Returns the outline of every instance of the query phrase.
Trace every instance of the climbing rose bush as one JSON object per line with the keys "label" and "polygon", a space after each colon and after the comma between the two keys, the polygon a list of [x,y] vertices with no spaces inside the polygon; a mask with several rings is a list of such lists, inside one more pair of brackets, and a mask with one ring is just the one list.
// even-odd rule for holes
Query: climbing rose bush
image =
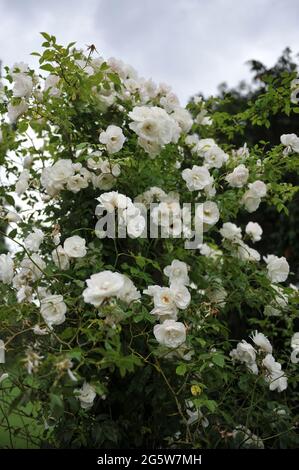
{"label": "climbing rose bush", "polygon": [[[22,61],[7,69],[1,88],[0,156],[1,160],[1,216],[8,230],[0,232],[6,239],[9,252],[0,255],[0,381],[1,425],[6,432],[11,412],[33,419],[38,427],[34,445],[51,447],[248,448],[297,447],[298,406],[296,391],[298,376],[298,289],[290,283],[292,274],[284,253],[259,253],[259,245],[264,228],[254,221],[254,214],[263,203],[282,211],[297,189],[284,180],[286,173],[299,170],[299,138],[293,134],[281,136],[281,143],[271,149],[264,141],[252,148],[236,148],[230,139],[233,133],[228,115],[213,111],[213,99],[206,103],[197,96],[184,108],[169,86],[141,78],[134,69],[118,59],[103,59],[91,45],[84,53],[72,43],[65,47],[56,43],[56,38],[44,33],[43,53],[36,53],[40,69],[35,71]],[[294,75],[286,74],[283,87],[276,91],[274,78],[265,95],[243,112],[234,126],[265,123],[270,114],[283,110],[288,114],[299,111],[294,100]],[[26,429],[12,424],[8,432],[22,435]],[[224,139],[217,143],[213,135],[220,129]]]}

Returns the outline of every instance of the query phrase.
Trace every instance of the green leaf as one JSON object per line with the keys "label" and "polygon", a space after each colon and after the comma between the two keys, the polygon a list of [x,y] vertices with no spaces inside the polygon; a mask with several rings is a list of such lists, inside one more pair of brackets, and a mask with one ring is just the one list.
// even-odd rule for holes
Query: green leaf
{"label": "green leaf", "polygon": [[48,33],[44,32],[40,32],[40,33],[47,41],[51,41],[51,37]]}
{"label": "green leaf", "polygon": [[18,123],[18,129],[20,133],[23,133],[27,131],[28,127],[28,125],[29,125],[27,121],[22,121]]}
{"label": "green leaf", "polygon": [[215,412],[215,411],[217,407],[217,402],[216,402],[213,400],[205,400],[204,404],[212,413]]}
{"label": "green leaf", "polygon": [[41,66],[40,65],[40,69],[51,72],[55,71],[55,67],[50,64],[45,64]]}
{"label": "green leaf", "polygon": [[216,365],[222,368],[223,368],[225,363],[225,359],[223,355],[218,354],[214,354],[212,358],[212,362]]}
{"label": "green leaf", "polygon": [[50,408],[52,413],[55,418],[59,418],[63,415],[64,411],[64,404],[62,399],[61,396],[58,395],[53,393],[50,393]]}
{"label": "green leaf", "polygon": [[187,370],[187,368],[185,364],[179,364],[181,365],[177,366],[176,370],[176,374],[180,376],[184,376],[186,374]]}
{"label": "green leaf", "polygon": [[5,194],[5,197],[4,195],[6,202],[7,200],[7,203],[13,206],[15,206],[15,201],[13,197],[14,196],[8,195],[10,194]]}
{"label": "green leaf", "polygon": [[68,352],[67,355],[70,359],[76,359],[80,360],[82,355],[82,350],[79,348],[74,348],[74,349]]}
{"label": "green leaf", "polygon": [[12,240],[13,239],[16,237],[17,233],[17,229],[13,229],[10,233],[9,231],[9,236]]}

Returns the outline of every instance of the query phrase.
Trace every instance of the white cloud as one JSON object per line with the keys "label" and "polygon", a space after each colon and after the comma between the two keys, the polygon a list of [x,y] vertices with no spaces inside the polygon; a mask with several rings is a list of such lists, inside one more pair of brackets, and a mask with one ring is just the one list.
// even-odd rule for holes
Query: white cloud
{"label": "white cloud", "polygon": [[285,47],[290,46],[296,53],[299,41],[298,17],[299,13],[299,4],[297,0],[213,0],[98,0],[72,1],[60,0],[44,1],[0,0],[0,14],[1,20],[0,41],[2,48],[0,55],[4,63],[11,63],[26,58],[32,50],[37,50],[40,46],[39,31],[46,31],[56,35],[59,41],[64,43],[76,40],[81,48],[93,42],[105,57],[113,55],[133,65],[141,75],[171,84],[183,102],[190,96],[200,90],[207,94],[214,92],[220,82],[226,81],[231,85],[236,85],[240,79],[248,77],[248,70],[245,64],[247,60],[254,58],[271,65]]}

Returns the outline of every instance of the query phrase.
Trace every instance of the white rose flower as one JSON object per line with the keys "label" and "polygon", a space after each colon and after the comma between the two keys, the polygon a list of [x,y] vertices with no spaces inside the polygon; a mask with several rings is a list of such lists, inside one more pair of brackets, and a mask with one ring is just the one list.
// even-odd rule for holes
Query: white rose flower
{"label": "white rose flower", "polygon": [[175,120],[167,114],[165,110],[157,106],[151,107],[141,106],[137,106],[128,114],[132,121],[128,126],[144,141],[153,142],[161,147],[171,142],[177,142],[181,129]]}
{"label": "white rose flower", "polygon": [[190,191],[196,191],[204,189],[206,186],[210,185],[213,181],[208,169],[205,167],[200,167],[196,165],[193,165],[192,169],[184,169],[182,172],[182,177],[186,182],[187,186]]}
{"label": "white rose flower", "polygon": [[25,285],[18,289],[16,296],[18,304],[19,303],[25,302],[32,302],[32,298],[33,290],[30,286]]}
{"label": "white rose flower", "polygon": [[259,198],[265,197],[267,193],[267,188],[266,184],[263,181],[257,180],[255,182],[251,183],[248,185],[250,192],[254,195]]}
{"label": "white rose flower", "polygon": [[134,284],[128,277],[123,275],[123,278],[124,284],[120,291],[118,292],[117,297],[119,299],[128,304],[132,303],[131,302],[139,300],[141,297],[141,295]]}
{"label": "white rose flower", "polygon": [[274,371],[267,380],[269,383],[269,387],[270,391],[278,390],[276,392],[280,393],[285,390],[286,390],[288,385],[287,380],[287,378],[282,371]]}
{"label": "white rose flower", "polygon": [[26,74],[25,73],[29,72],[29,66],[28,64],[21,61],[22,62],[18,62],[14,63],[10,70],[10,73],[14,79],[18,74],[22,73]]}
{"label": "white rose flower", "polygon": [[65,314],[67,310],[67,307],[63,300],[63,295],[51,295],[41,300],[41,305],[40,309],[42,317],[49,327],[52,327],[52,325],[58,325],[62,324],[65,320]]}
{"label": "white rose flower", "polygon": [[66,254],[68,256],[71,258],[81,258],[85,256],[87,251],[86,248],[86,243],[85,239],[84,239],[79,236],[75,235],[75,236],[70,237],[65,240],[64,243],[63,247]]}
{"label": "white rose flower", "polygon": [[207,117],[207,112],[208,113],[206,109],[202,109],[196,117],[196,121],[199,125],[208,126],[212,124],[213,122],[212,118],[208,116]]}
{"label": "white rose flower", "polygon": [[11,211],[8,211],[6,215],[6,217],[5,217],[8,222],[12,222],[17,223],[21,221],[22,220],[20,216],[16,213]]}
{"label": "white rose flower", "polygon": [[97,307],[101,305],[105,299],[113,296],[117,296],[121,292],[125,285],[124,276],[118,273],[115,273],[107,270],[99,273],[93,274],[90,278],[86,280],[87,288],[83,292],[83,297],[85,302],[93,305]]}
{"label": "white rose flower", "polygon": [[275,361],[275,359],[271,353],[268,353],[265,357],[262,362],[262,364],[267,370],[271,375],[274,372],[280,372],[281,370],[281,364]]}
{"label": "white rose flower", "polygon": [[7,108],[8,114],[8,118],[11,123],[15,123],[19,117],[23,114],[27,112],[28,108],[28,106],[26,102],[22,99],[22,100],[19,104],[15,105],[13,105],[10,103],[9,103]]}
{"label": "white rose flower", "polygon": [[68,179],[67,185],[67,189],[75,193],[79,192],[80,190],[88,187],[89,182],[91,179],[91,174],[88,170],[84,168],[80,168],[79,173],[76,174]]}
{"label": "white rose flower", "polygon": [[71,159],[62,159],[55,162],[53,166],[43,169],[40,180],[42,185],[50,196],[54,196],[60,192],[68,182],[71,177],[74,176],[75,171]]}
{"label": "white rose flower", "polygon": [[237,344],[236,352],[238,360],[241,362],[248,363],[248,364],[255,363],[256,359],[256,352],[252,345],[247,342],[243,340]]}
{"label": "white rose flower", "polygon": [[261,257],[259,252],[256,250],[250,247],[245,243],[243,241],[239,240],[237,246],[237,257],[242,260],[245,261],[251,261],[256,262],[260,261]]}
{"label": "white rose flower", "polygon": [[237,227],[237,225],[233,223],[227,222],[225,222],[219,231],[223,238],[228,239],[226,240],[234,241],[241,240],[242,236],[241,228]]}
{"label": "white rose flower", "polygon": [[269,389],[272,391],[276,390],[280,392],[284,391],[287,387],[287,378],[281,369],[281,363],[276,362],[272,354],[267,354],[265,358],[263,359],[262,364],[266,368],[267,372],[265,378],[269,385]]}
{"label": "white rose flower", "polygon": [[179,202],[175,200],[167,202],[168,201],[162,202],[151,211],[151,215],[153,222],[157,225],[161,225],[162,227],[169,228],[173,225],[175,225],[176,219],[179,219],[181,223],[181,208]]}
{"label": "white rose flower", "polygon": [[262,350],[267,353],[272,354],[272,346],[270,342],[266,336],[264,334],[257,331],[255,331],[254,333],[253,331],[251,338],[252,340],[255,344],[257,346]]}
{"label": "white rose flower", "polygon": [[249,176],[249,172],[247,168],[246,168],[244,164],[241,164],[234,169],[232,173],[228,174],[225,179],[231,187],[241,188],[242,187],[246,184]]}
{"label": "white rose flower", "polygon": [[12,259],[10,254],[1,254],[0,257],[0,281],[4,283],[5,284],[10,284],[12,281],[14,274],[14,263]]}
{"label": "white rose flower", "polygon": [[172,92],[170,92],[168,93],[160,99],[160,105],[168,112],[166,113],[170,113],[175,110],[180,106],[180,103],[178,97]]}
{"label": "white rose flower", "polygon": [[179,309],[183,309],[183,310],[187,308],[191,301],[191,296],[188,290],[185,285],[174,283],[173,282],[170,286],[170,290],[175,304]]}
{"label": "white rose flower", "polygon": [[167,320],[171,319],[176,321],[177,319],[177,309],[173,307],[155,307],[155,308],[151,310],[150,314],[154,315],[159,319],[160,323],[162,323],[166,320]]}
{"label": "white rose flower", "polygon": [[19,195],[23,194],[28,188],[29,186],[30,172],[26,169],[21,172],[21,173],[15,187],[16,193]]}
{"label": "white rose flower", "polygon": [[49,94],[49,96],[59,97],[61,94],[61,92],[59,88],[58,89],[58,85],[60,81],[60,77],[56,75],[50,74],[46,79],[44,85],[44,89],[45,93],[47,90]]}
{"label": "white rose flower", "polygon": [[246,234],[250,237],[253,242],[257,242],[261,240],[261,238],[263,231],[261,227],[258,223],[253,222],[249,222],[246,226],[245,230]]}
{"label": "white rose flower", "polygon": [[145,228],[146,222],[143,216],[141,215],[137,215],[137,216],[130,218],[129,219],[127,223],[127,231],[128,235],[132,238],[136,238],[140,237],[143,233]]}
{"label": "white rose flower", "polygon": [[161,151],[161,147],[157,142],[146,139],[139,137],[138,138],[138,145],[144,149],[149,155],[152,159],[156,157],[160,152]]}
{"label": "white rose flower", "polygon": [[48,287],[40,286],[38,288],[37,286],[37,291],[39,299],[47,297],[51,295],[51,292],[46,288]]}
{"label": "white rose flower", "polygon": [[193,134],[191,135],[187,135],[185,139],[185,142],[187,146],[191,147],[191,151],[194,152],[196,151],[196,147],[199,141],[199,138],[197,134]]}
{"label": "white rose flower", "polygon": [[212,201],[207,201],[203,203],[198,205],[195,212],[195,217],[196,225],[199,224],[203,224],[203,229],[209,228],[209,227],[214,225],[218,222],[220,215],[218,207],[216,203]]}
{"label": "white rose flower", "polygon": [[199,155],[203,157],[204,157],[205,153],[213,147],[217,146],[215,141],[211,138],[207,138],[205,139],[201,139],[197,141],[195,149],[197,154]]}
{"label": "white rose flower", "polygon": [[110,173],[101,173],[100,175],[96,175],[92,173],[91,176],[91,181],[94,188],[97,188],[106,191],[110,190],[115,184],[116,180],[114,176]]}
{"label": "white rose flower", "polygon": [[171,348],[176,348],[180,346],[185,342],[186,338],[186,328],[183,323],[172,320],[166,320],[161,324],[154,326],[154,335],[157,341],[164,346]]}
{"label": "white rose flower", "polygon": [[26,169],[30,169],[32,166],[34,159],[33,155],[29,155],[27,156],[26,156],[23,162],[23,168]]}
{"label": "white rose flower", "polygon": [[285,257],[278,257],[274,255],[269,255],[266,257],[264,257],[264,259],[267,264],[268,278],[274,283],[282,282],[286,281],[287,278],[289,274],[289,265]]}
{"label": "white rose flower", "polygon": [[[124,195],[117,192],[118,191],[113,191],[111,192],[105,193],[100,196],[100,197],[96,199],[100,202],[99,207],[101,208],[105,208],[108,212],[112,212],[116,209],[126,209],[130,203],[132,204],[131,200]],[[97,214],[97,209],[96,211],[96,216]]]}
{"label": "white rose flower", "polygon": [[293,134],[285,134],[281,135],[280,140],[282,144],[286,147],[284,151],[284,154],[287,154],[292,152],[299,153],[299,138],[296,134],[292,133]]}
{"label": "white rose flower", "polygon": [[174,293],[171,289],[167,287],[153,286],[149,286],[147,290],[143,292],[147,294],[153,296],[154,306],[158,308],[171,308],[175,310],[176,310],[176,306],[174,298]]}
{"label": "white rose flower", "polygon": [[252,191],[249,190],[245,192],[241,201],[244,205],[246,209],[249,213],[255,212],[258,208],[261,202],[261,198],[256,196],[256,194]]}
{"label": "white rose flower", "polygon": [[188,272],[188,268],[187,264],[176,259],[174,259],[171,264],[171,265],[165,267],[163,272],[169,279],[169,283],[171,284],[175,284],[175,283],[183,285],[188,285],[190,281],[189,279]]}
{"label": "white rose flower", "polygon": [[221,168],[223,165],[228,159],[228,155],[220,148],[216,145],[214,145],[208,150],[204,153],[204,162],[206,167],[210,169],[211,168]]}
{"label": "white rose flower", "polygon": [[70,265],[69,257],[62,246],[60,245],[59,244],[52,252],[52,258],[56,266],[62,270],[65,270],[69,269]]}
{"label": "white rose flower", "polygon": [[186,109],[179,107],[174,110],[174,111],[171,115],[171,116],[177,123],[183,132],[186,133],[190,130],[193,124],[193,120],[191,115],[189,111]]}
{"label": "white rose flower", "polygon": [[100,142],[106,145],[108,153],[112,154],[115,153],[119,152],[122,148],[125,141],[125,137],[124,136],[121,128],[117,126],[113,125],[109,125],[106,131],[101,132],[99,139]]}
{"label": "white rose flower", "polygon": [[32,233],[27,236],[24,241],[24,245],[26,249],[32,252],[37,252],[44,238],[44,234],[42,230],[35,228],[34,228]]}
{"label": "white rose flower", "polygon": [[14,82],[13,93],[14,96],[20,98],[27,98],[31,95],[33,87],[33,82],[31,76],[23,73],[18,73],[20,74],[16,74]]}
{"label": "white rose flower", "polygon": [[[212,183],[211,184],[205,187],[204,190],[205,195],[209,198],[213,198],[216,194],[216,189],[213,183]],[[214,180],[212,176],[213,181],[214,183]]]}
{"label": "white rose flower", "polygon": [[21,266],[23,275],[27,277],[30,281],[34,282],[42,277],[43,273],[44,268],[45,270],[46,264],[40,257],[37,253],[33,253],[30,257],[25,256],[21,262],[20,265]]}
{"label": "white rose flower", "polygon": [[90,409],[93,405],[94,399],[95,401],[96,394],[95,390],[93,386],[86,382],[84,382],[83,387],[82,385],[81,389],[76,389],[75,392],[82,408],[86,410]]}
{"label": "white rose flower", "polygon": [[211,247],[208,244],[204,243],[203,244],[199,244],[197,247],[199,250],[201,255],[212,258],[216,259],[218,257],[222,256],[222,251]]}

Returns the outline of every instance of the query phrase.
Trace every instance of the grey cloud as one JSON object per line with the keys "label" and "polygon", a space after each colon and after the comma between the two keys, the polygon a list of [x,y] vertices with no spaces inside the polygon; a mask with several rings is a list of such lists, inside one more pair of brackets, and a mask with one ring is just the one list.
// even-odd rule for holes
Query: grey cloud
{"label": "grey cloud", "polygon": [[232,86],[249,74],[244,62],[252,58],[257,58],[269,64],[273,63],[282,49],[288,45],[297,51],[299,36],[298,26],[299,4],[297,0],[197,0],[97,0],[73,1],[59,0],[45,1],[0,0],[0,13],[2,21],[0,39],[2,46],[1,57],[6,63],[26,59],[30,51],[38,49],[40,44],[39,31],[45,30],[57,35],[60,42],[76,40],[80,46],[90,43],[95,43],[99,51],[106,57],[113,55],[133,65],[141,75],[171,84],[183,102],[191,95],[200,90],[208,94],[215,91],[220,81],[228,81]]}

